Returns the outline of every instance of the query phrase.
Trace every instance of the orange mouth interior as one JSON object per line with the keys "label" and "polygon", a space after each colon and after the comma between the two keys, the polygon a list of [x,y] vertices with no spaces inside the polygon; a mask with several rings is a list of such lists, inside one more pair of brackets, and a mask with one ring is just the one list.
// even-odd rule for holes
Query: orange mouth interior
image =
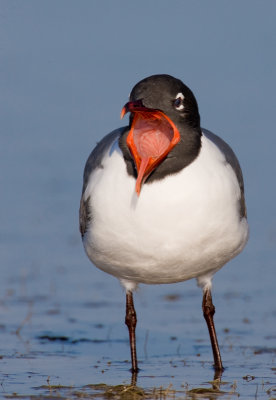
{"label": "orange mouth interior", "polygon": [[[130,130],[126,141],[134,160],[137,171],[137,177],[135,189],[138,196],[140,194],[142,185],[153,170],[165,159],[167,155],[180,140],[180,135],[178,130],[175,125],[168,116],[161,111],[157,110],[149,109],[141,107],[133,109],[129,108],[129,111],[132,111],[134,115]],[[126,111],[126,105],[122,111],[122,115],[124,115]]]}

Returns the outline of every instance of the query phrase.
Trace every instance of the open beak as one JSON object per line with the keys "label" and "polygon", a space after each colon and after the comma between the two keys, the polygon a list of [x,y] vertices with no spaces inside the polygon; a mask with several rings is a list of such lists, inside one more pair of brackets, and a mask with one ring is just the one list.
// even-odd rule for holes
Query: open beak
{"label": "open beak", "polygon": [[142,185],[150,174],[166,157],[172,149],[180,140],[180,135],[178,129],[169,117],[160,110],[144,107],[142,101],[127,102],[121,112],[121,117],[122,119],[127,112],[133,113],[133,118],[128,136],[126,141],[134,160],[137,172],[137,177],[135,189],[138,196],[140,194]]}
{"label": "open beak", "polygon": [[129,102],[125,104],[121,111],[120,117],[122,120],[126,113],[131,112],[140,112],[144,111],[151,110],[143,106],[142,102],[143,101],[139,100],[134,102]]}

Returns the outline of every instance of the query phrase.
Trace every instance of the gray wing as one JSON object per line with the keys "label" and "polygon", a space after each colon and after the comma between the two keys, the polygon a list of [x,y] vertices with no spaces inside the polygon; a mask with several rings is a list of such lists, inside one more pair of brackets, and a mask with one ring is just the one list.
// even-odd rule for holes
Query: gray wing
{"label": "gray wing", "polygon": [[237,177],[239,184],[241,192],[240,207],[240,217],[242,218],[247,216],[247,214],[244,193],[244,184],[242,171],[238,160],[234,152],[228,144],[222,139],[213,133],[206,129],[202,128],[202,130],[205,136],[214,143],[215,143],[218,148],[224,153],[226,160],[231,166],[233,169]]}
{"label": "gray wing", "polygon": [[88,183],[90,175],[95,169],[99,168],[103,168],[102,163],[102,159],[106,152],[115,140],[121,136],[124,131],[125,131],[126,127],[122,127],[113,131],[107,135],[98,143],[89,156],[84,169],[83,180],[82,194],[80,202],[79,217],[79,227],[82,238],[87,230],[88,223],[91,221],[92,215],[89,205],[90,201],[90,198],[84,199],[84,193]]}

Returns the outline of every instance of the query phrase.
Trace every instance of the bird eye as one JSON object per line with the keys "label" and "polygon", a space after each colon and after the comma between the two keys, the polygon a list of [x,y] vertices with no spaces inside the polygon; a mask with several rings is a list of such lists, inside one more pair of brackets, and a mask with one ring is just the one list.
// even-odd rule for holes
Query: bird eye
{"label": "bird eye", "polygon": [[180,110],[184,109],[184,95],[182,93],[178,93],[173,103],[173,104],[175,108],[175,109]]}
{"label": "bird eye", "polygon": [[178,107],[182,104],[182,100],[179,96],[176,100],[175,98],[174,105],[177,109],[178,108],[180,108]]}

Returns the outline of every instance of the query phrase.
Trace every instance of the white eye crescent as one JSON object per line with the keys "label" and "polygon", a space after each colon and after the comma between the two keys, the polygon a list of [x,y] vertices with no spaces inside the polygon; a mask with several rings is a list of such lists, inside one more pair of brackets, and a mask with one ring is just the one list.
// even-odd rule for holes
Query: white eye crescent
{"label": "white eye crescent", "polygon": [[173,103],[174,106],[176,110],[183,110],[184,108],[184,97],[183,92],[182,94],[181,92],[177,94],[175,99]]}

